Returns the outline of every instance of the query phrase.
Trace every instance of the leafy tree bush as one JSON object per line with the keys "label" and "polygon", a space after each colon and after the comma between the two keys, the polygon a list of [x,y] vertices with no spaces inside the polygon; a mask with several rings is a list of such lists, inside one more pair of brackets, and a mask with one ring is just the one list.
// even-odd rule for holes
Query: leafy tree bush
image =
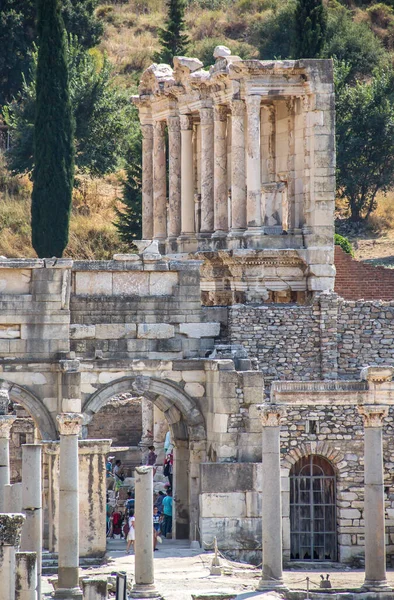
{"label": "leafy tree bush", "polygon": [[[23,82],[23,77],[27,77],[31,67],[33,44],[37,38],[37,33],[35,24],[36,14],[36,5],[35,0],[1,0],[0,19],[0,107],[21,89]],[[66,28],[69,34],[78,36],[80,43],[83,47],[88,48],[97,44],[103,32],[103,25],[94,12],[99,0],[62,0],[62,12]]]}
{"label": "leafy tree bush", "polygon": [[325,42],[327,23],[327,15],[322,0],[297,0],[297,4],[295,14],[295,39],[294,58],[320,58]]}
{"label": "leafy tree bush", "polygon": [[357,221],[369,216],[376,206],[376,196],[379,191],[386,192],[394,185],[394,71],[386,69],[376,72],[371,80],[366,82],[358,82],[353,86],[346,83],[349,68],[341,64],[336,68],[336,106],[337,122],[336,127],[337,149],[337,183],[339,196],[348,201],[352,220]]}
{"label": "leafy tree bush", "polygon": [[36,84],[36,114],[34,126],[34,163],[32,201],[31,213],[32,219],[32,244],[39,257],[61,257],[68,242],[68,236],[74,174],[74,124],[69,89],[68,68],[66,50],[66,33],[61,15],[59,0],[38,0],[37,5],[38,54]]}
{"label": "leafy tree bush", "polygon": [[[70,93],[73,112],[76,124],[75,135],[76,154],[75,159],[77,171],[94,176],[100,176],[116,170],[128,146],[129,124],[132,109],[127,93],[111,84],[111,66],[107,59],[96,50],[84,51],[75,40],[71,40],[68,49],[68,62],[70,82]],[[11,149],[7,154],[9,167],[14,174],[30,173],[33,168],[33,128],[36,100],[35,87],[33,83],[28,83],[24,80],[22,90],[18,97],[7,106],[4,111],[5,120],[11,129],[13,142]],[[37,51],[33,55],[33,68],[29,81],[34,81],[37,62]]]}
{"label": "leafy tree bush", "polygon": [[295,0],[290,0],[277,11],[268,11],[267,17],[259,27],[260,44],[259,49],[261,59],[266,59],[266,60],[291,58],[294,45],[295,35],[295,20],[296,4]]}
{"label": "leafy tree bush", "polygon": [[352,256],[354,256],[354,251],[351,243],[348,238],[344,237],[339,234],[335,233],[334,238],[334,243],[342,248],[342,250]]}
{"label": "leafy tree bush", "polygon": [[155,57],[155,61],[168,64],[172,64],[174,56],[186,56],[189,43],[188,37],[185,33],[186,27],[184,16],[185,10],[185,0],[166,0],[168,12],[164,28],[159,30],[159,38],[161,46],[160,52]]}

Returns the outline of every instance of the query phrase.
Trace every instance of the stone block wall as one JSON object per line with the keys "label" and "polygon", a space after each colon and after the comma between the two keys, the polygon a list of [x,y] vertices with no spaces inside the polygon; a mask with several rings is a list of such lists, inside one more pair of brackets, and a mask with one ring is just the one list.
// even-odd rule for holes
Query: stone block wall
{"label": "stone block wall", "polygon": [[335,292],[346,300],[357,300],[361,299],[370,300],[382,300],[389,301],[394,298],[394,271],[383,267],[375,266],[355,260],[338,246],[335,246],[335,265],[336,269]]}
{"label": "stone block wall", "polygon": [[87,426],[87,439],[112,439],[112,446],[137,446],[141,439],[142,431],[142,419],[141,398],[131,398],[124,400],[116,398],[103,407],[99,412],[93,415],[92,419]]}

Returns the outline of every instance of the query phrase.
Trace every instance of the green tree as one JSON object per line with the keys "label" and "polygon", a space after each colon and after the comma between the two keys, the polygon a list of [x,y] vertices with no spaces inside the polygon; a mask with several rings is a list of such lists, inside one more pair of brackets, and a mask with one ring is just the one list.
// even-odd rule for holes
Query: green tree
{"label": "green tree", "polygon": [[131,122],[131,138],[129,148],[126,157],[126,168],[125,166],[126,177],[123,183],[123,188],[122,201],[125,206],[120,209],[116,209],[117,219],[114,223],[119,233],[121,240],[132,246],[133,241],[142,237],[142,166],[141,162],[142,148],[142,140],[141,131],[137,116],[135,114],[135,120]]}
{"label": "green tree", "polygon": [[[33,44],[37,39],[36,22],[36,5],[35,0],[1,0],[0,19],[0,107],[20,91],[23,83],[23,77],[27,78],[31,67]],[[103,24],[95,15],[95,10],[99,0],[62,0],[62,12],[66,28],[69,34],[77,36],[81,45],[86,48],[92,47],[98,43],[103,32]]]}
{"label": "green tree", "polygon": [[320,58],[325,42],[327,26],[327,15],[322,0],[297,0],[297,4],[295,14],[295,39],[294,58]]}
{"label": "green tree", "polygon": [[[83,173],[93,176],[102,176],[117,169],[128,147],[129,124],[133,110],[127,92],[115,87],[112,83],[111,66],[108,60],[96,50],[84,51],[75,40],[70,40],[67,51],[69,72],[71,102],[76,125],[75,130],[75,141],[76,151],[75,162],[78,173]],[[33,139],[36,92],[34,82],[37,63],[37,52],[33,51],[32,72],[29,77],[30,84],[25,79],[19,96],[7,105],[3,111],[5,120],[11,130],[13,145],[7,155],[9,169],[15,174],[31,173],[33,166]]]}
{"label": "green tree", "polygon": [[358,221],[369,216],[376,206],[376,196],[379,191],[386,192],[394,185],[394,72],[387,69],[378,71],[370,81],[357,83],[353,86],[346,83],[349,67],[341,64],[336,67],[336,109],[337,119],[336,130],[337,152],[337,177],[338,195],[348,201],[352,220]]}
{"label": "green tree", "polygon": [[264,60],[281,59],[286,59],[291,57],[294,44],[295,34],[295,19],[296,1],[290,0],[285,4],[276,12],[268,12],[267,16],[260,26],[258,32],[260,57]]}
{"label": "green tree", "polygon": [[69,223],[74,175],[74,123],[69,91],[69,82],[66,49],[67,40],[59,0],[38,0],[37,6],[38,55],[36,85],[36,114],[34,128],[34,161],[32,201],[31,215],[32,219],[32,244],[39,257],[61,257],[68,242]]}
{"label": "green tree", "polygon": [[188,37],[185,33],[186,27],[184,16],[185,10],[185,0],[167,0],[167,6],[168,12],[164,28],[159,30],[159,38],[161,46],[161,50],[155,57],[155,61],[168,64],[172,64],[174,56],[183,56],[187,54],[188,44],[189,44]]}

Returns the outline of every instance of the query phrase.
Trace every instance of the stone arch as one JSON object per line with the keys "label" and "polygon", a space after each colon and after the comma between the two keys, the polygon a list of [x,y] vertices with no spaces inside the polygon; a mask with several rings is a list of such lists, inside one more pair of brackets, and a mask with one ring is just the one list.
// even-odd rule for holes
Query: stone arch
{"label": "stone arch", "polygon": [[195,401],[185,393],[183,389],[174,382],[141,375],[124,377],[104,385],[87,399],[82,407],[85,423],[88,423],[92,416],[97,412],[114,396],[132,390],[138,395],[151,400],[164,414],[171,428],[175,440],[184,440],[197,441],[206,439],[206,431],[204,418]]}
{"label": "stone arch", "polygon": [[38,428],[39,429],[42,440],[57,440],[58,438],[56,426],[48,410],[40,399],[35,396],[31,391],[15,383],[4,380],[0,380],[0,387],[8,390],[11,400],[13,400],[20,404],[28,411]]}
{"label": "stone arch", "polygon": [[286,469],[290,472],[291,467],[301,458],[313,455],[320,455],[327,459],[333,466],[339,476],[348,469],[343,454],[339,449],[335,448],[330,444],[324,441],[318,441],[316,442],[304,442],[299,444],[296,448],[292,448],[286,456],[282,460],[281,468]]}

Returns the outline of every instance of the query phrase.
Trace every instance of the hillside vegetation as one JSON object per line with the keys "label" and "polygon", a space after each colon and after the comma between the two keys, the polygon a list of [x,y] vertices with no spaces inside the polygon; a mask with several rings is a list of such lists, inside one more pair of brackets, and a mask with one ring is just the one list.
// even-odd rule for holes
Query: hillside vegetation
{"label": "hillside vegetation", "polygon": [[[296,0],[190,0],[186,8],[185,18],[189,40],[188,55],[198,57],[207,66],[213,63],[213,50],[216,45],[223,44],[243,58],[258,58],[267,59],[292,57]],[[103,31],[100,42],[88,51],[98,70],[107,56],[112,68],[111,85],[128,95],[135,92],[141,72],[152,63],[155,55],[160,50],[159,31],[163,26],[166,14],[165,0],[132,0],[127,2],[99,3],[95,12]],[[336,56],[339,61],[346,60],[350,65],[348,80],[368,81],[377,66],[392,65],[394,49],[394,8],[388,3],[340,3],[335,0],[329,0],[326,6],[328,14],[327,40],[323,56]],[[116,218],[116,209],[121,206],[122,186],[127,165],[120,162],[113,174],[98,178],[81,172],[78,177],[79,183],[74,192],[69,245],[64,256],[101,259],[111,257],[113,253],[126,250],[113,223]],[[31,184],[28,177],[13,176],[8,172],[3,159],[0,163],[0,254],[8,256],[35,256],[30,241],[30,204]],[[373,238],[382,230],[388,231],[394,224],[394,194],[379,197],[378,208],[370,217]],[[347,209],[342,202],[337,209],[342,221],[347,215]]]}

